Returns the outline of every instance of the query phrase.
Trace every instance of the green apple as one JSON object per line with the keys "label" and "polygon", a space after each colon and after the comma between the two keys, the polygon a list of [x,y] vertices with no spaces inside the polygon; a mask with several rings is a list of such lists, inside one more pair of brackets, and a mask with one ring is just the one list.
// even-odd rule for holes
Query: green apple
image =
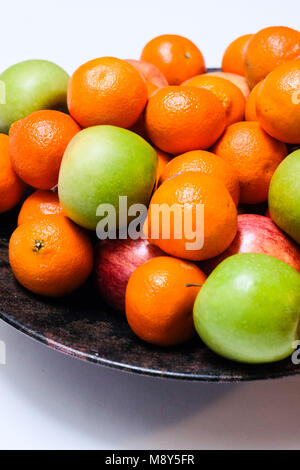
{"label": "green apple", "polygon": [[87,128],[81,131],[71,140],[64,155],[60,171],[58,187],[60,202],[67,215],[78,224],[85,228],[94,230],[100,219],[96,214],[99,204],[110,204],[115,208],[117,221],[119,217],[119,196],[127,196],[127,205],[140,204],[148,205],[154,187],[156,176],[157,156],[156,152],[143,138],[128,130],[113,126],[104,125]]}
{"label": "green apple", "polygon": [[281,360],[291,355],[296,346],[294,342],[298,340],[298,329],[300,310],[300,274],[286,263],[265,254],[238,254],[228,258],[219,265],[208,278],[197,296],[194,307],[194,320],[196,329],[201,338],[207,346],[220,355],[231,360],[248,363],[266,363]]}
{"label": "green apple", "polygon": [[7,134],[12,123],[23,118],[33,112],[42,109],[48,109],[67,110],[66,100],[69,77],[67,73],[60,67],[54,63],[43,60],[28,60],[16,64],[5,70],[0,76],[0,132]]}
{"label": "green apple", "polygon": [[300,243],[300,150],[296,150],[283,160],[276,170],[272,178],[269,191],[269,208],[272,219],[277,225],[299,243]]}

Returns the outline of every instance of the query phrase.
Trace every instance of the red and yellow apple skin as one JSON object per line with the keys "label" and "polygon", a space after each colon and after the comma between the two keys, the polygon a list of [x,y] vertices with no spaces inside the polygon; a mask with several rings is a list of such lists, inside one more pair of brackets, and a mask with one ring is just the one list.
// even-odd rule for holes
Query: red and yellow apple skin
{"label": "red and yellow apple skin", "polygon": [[227,250],[220,255],[216,257],[201,263],[200,267],[208,274],[212,272],[223,260],[235,254],[242,253],[260,253],[272,256],[281,260],[290,265],[300,273],[300,249],[295,242],[281,231],[269,217],[252,214],[243,214],[238,216],[238,230],[235,238]]}
{"label": "red and yellow apple skin", "polygon": [[111,308],[121,313],[125,313],[125,295],[127,284],[131,275],[136,268],[152,258],[158,256],[163,256],[164,254],[158,247],[151,245],[148,241],[143,239],[133,240],[129,238],[125,240],[109,240],[99,241],[96,247],[94,275],[96,287],[102,298]]}

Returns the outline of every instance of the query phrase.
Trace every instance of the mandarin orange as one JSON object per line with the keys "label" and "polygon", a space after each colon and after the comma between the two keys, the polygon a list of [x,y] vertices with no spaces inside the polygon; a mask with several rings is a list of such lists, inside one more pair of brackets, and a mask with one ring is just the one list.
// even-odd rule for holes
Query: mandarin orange
{"label": "mandarin orange", "polygon": [[218,98],[210,91],[201,88],[185,86],[169,86],[158,90],[149,100],[146,110],[145,118],[147,133],[154,144],[160,149],[168,153],[175,154],[181,153],[192,150],[206,149],[213,145],[223,132],[226,124],[226,117],[224,107]]}
{"label": "mandarin orange", "polygon": [[194,43],[187,38],[177,35],[161,35],[153,39],[146,44],[142,52],[141,57],[142,60],[152,63],[161,71],[168,81],[169,85],[179,85],[186,80],[198,74],[204,73],[206,70],[204,59],[202,53]]}
{"label": "mandarin orange", "polygon": [[[136,269],[130,277],[126,291],[126,314],[129,325],[136,335],[143,340],[149,343],[164,347],[171,346],[185,342],[194,336],[195,332],[193,321],[193,305],[197,295],[206,278],[203,272],[194,264],[173,258],[163,256],[153,258]],[[199,284],[199,286],[187,286],[191,284]]]}

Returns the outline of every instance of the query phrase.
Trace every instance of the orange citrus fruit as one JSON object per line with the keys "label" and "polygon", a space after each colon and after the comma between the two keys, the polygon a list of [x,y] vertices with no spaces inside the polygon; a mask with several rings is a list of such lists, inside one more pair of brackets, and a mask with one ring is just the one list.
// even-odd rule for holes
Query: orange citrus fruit
{"label": "orange citrus fruit", "polygon": [[59,297],[71,293],[83,284],[91,273],[93,262],[93,249],[89,237],[78,227],[65,217],[60,215],[51,215],[22,224],[12,234],[9,244],[9,259],[12,270],[19,283],[29,290],[39,295]]}
{"label": "orange citrus fruit", "polygon": [[63,210],[61,205],[59,201],[57,192],[53,191],[37,190],[28,197],[23,204],[18,217],[18,225],[22,225],[23,223],[31,221],[36,218],[41,218],[47,215],[56,215],[63,214]]}
{"label": "orange citrus fruit", "polygon": [[206,89],[212,92],[222,103],[224,107],[226,115],[226,124],[229,125],[243,120],[244,118],[246,100],[240,89],[234,84],[228,80],[217,76],[211,76],[206,74],[204,75],[199,75],[190,79],[183,83],[183,85],[194,86]]}
{"label": "orange citrus fruit", "polygon": [[[198,293],[206,279],[204,274],[195,264],[169,257],[162,256],[153,258],[137,268],[130,277],[126,291],[126,315],[130,327],[139,338],[149,343],[161,346],[173,346],[184,342],[192,338],[195,333],[192,310],[194,302]],[[188,287],[191,283],[194,286]]]}
{"label": "orange citrus fruit", "polygon": [[157,153],[158,159],[156,177],[156,184],[157,186],[165,169],[168,163],[172,160],[172,156],[158,149],[155,149]]}
{"label": "orange citrus fruit", "polygon": [[246,76],[251,89],[278,66],[290,60],[295,60],[300,58],[300,32],[291,28],[279,26],[273,26],[261,30],[250,39],[245,52],[245,68]]}
{"label": "orange citrus fruit", "polygon": [[145,81],[139,72],[130,64],[126,61],[111,57],[104,57],[92,60],[80,66],[73,74],[70,80],[68,90],[68,105],[70,113],[75,120],[84,128],[97,125],[107,124],[125,128],[130,128],[137,120],[145,107],[147,100],[147,89]]}
{"label": "orange citrus fruit", "polygon": [[274,139],[265,132],[257,122],[241,122],[229,126],[221,138],[214,147],[213,151],[236,169],[239,177],[241,190],[240,203],[256,204],[267,200],[269,187],[271,178],[277,167],[287,155],[287,150],[286,145]]}
{"label": "orange citrus fruit", "polygon": [[148,94],[148,98],[149,98],[161,87],[159,87],[151,82],[150,81],[146,81],[146,83]]}
{"label": "orange citrus fruit", "polygon": [[205,149],[213,145],[223,132],[226,124],[225,110],[220,101],[211,91],[195,87],[181,86],[169,86],[158,90],[149,100],[146,110],[145,117],[147,133],[154,144],[160,149],[168,153],[175,154],[181,153],[192,150]]}
{"label": "orange citrus fruit", "polygon": [[272,72],[268,76],[259,88],[256,103],[257,118],[264,130],[273,137],[283,142],[294,144],[300,144],[300,60],[288,62],[278,67]]}
{"label": "orange citrus fruit", "polygon": [[238,174],[234,168],[225,161],[211,152],[199,150],[195,150],[178,156],[172,159],[165,167],[162,173],[159,181],[161,183],[181,173],[189,171],[195,171],[212,176],[222,181],[230,193],[235,204],[237,205],[239,201],[240,189]]}
{"label": "orange citrus fruit", "polygon": [[9,150],[13,167],[20,178],[28,184],[36,188],[45,190],[53,188],[58,183],[58,176],[63,155],[67,146],[70,141],[81,129],[78,125],[68,114],[53,110],[41,110],[33,113],[23,119],[15,122],[11,127],[9,133]]}
{"label": "orange citrus fruit", "polygon": [[257,121],[257,114],[256,109],[257,97],[261,86],[263,82],[263,79],[262,81],[255,85],[256,86],[252,89],[248,99],[246,103],[245,112],[245,120],[248,121]]}
{"label": "orange citrus fruit", "polygon": [[0,134],[0,213],[6,212],[10,210],[19,203],[24,193],[26,185],[19,178],[13,169],[9,153],[9,137],[4,134]]}
{"label": "orange citrus fruit", "polygon": [[249,86],[247,82],[246,78],[240,75],[231,73],[217,71],[215,72],[210,72],[204,75],[213,76],[215,76],[223,78],[230,81],[231,82],[239,88],[242,92],[246,100],[248,99],[250,92]]}
{"label": "orange citrus fruit", "polygon": [[[157,246],[170,255],[177,257],[196,261],[211,258],[221,253],[230,245],[237,231],[237,210],[232,198],[225,186],[219,179],[197,172],[184,172],[165,181],[155,192],[151,200],[147,218],[144,228],[145,234],[151,243]],[[205,211],[201,219],[201,207]],[[169,215],[166,210],[170,211]]]}
{"label": "orange citrus fruit", "polygon": [[244,76],[245,75],[244,64],[244,57],[247,47],[249,40],[252,38],[253,34],[248,34],[241,36],[231,42],[225,51],[222,61],[222,71],[225,72],[232,73]]}
{"label": "orange citrus fruit", "polygon": [[186,80],[198,74],[204,73],[206,70],[204,59],[202,53],[194,43],[187,38],[177,35],[161,35],[153,39],[146,44],[141,55],[141,59],[153,64],[161,71],[168,81],[169,85],[179,85]]}

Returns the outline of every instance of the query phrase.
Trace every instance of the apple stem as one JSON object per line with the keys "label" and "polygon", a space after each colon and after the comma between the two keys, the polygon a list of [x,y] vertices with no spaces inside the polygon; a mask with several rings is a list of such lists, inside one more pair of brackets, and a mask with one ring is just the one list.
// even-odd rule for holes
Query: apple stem
{"label": "apple stem", "polygon": [[186,284],[186,287],[201,287],[204,285],[202,284]]}

